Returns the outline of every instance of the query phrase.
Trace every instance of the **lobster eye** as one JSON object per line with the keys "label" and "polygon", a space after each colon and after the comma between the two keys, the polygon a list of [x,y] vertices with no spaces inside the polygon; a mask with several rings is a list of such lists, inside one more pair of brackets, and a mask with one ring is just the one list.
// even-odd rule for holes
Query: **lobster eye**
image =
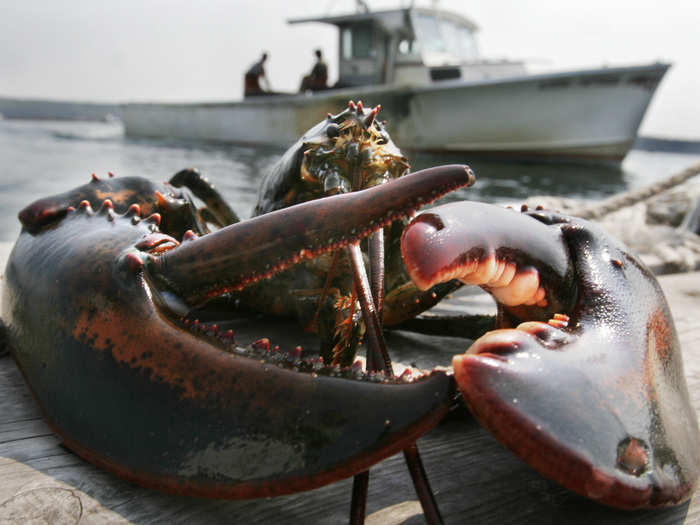
{"label": "lobster eye", "polygon": [[334,123],[330,123],[326,128],[326,133],[329,138],[334,138],[338,136],[339,134],[339,126]]}

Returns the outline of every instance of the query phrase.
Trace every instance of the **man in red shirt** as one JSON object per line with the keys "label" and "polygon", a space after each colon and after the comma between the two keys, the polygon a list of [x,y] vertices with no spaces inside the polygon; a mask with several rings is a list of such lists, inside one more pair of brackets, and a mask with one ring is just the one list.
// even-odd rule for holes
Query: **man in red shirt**
{"label": "man in red shirt", "polygon": [[[264,51],[259,61],[255,62],[247,71],[244,78],[244,97],[269,94],[270,90],[270,84],[265,74],[264,65],[268,55]],[[260,79],[264,80],[266,90],[263,90],[260,84]]]}

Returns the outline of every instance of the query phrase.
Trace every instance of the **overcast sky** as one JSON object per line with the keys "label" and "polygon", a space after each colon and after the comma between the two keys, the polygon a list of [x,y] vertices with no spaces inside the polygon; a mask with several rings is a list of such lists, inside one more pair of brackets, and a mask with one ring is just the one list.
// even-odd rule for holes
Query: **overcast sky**
{"label": "overcast sky", "polygon": [[[243,73],[265,48],[271,55],[266,69],[274,90],[296,90],[301,76],[313,65],[312,49],[320,46],[328,53],[331,78],[336,75],[337,42],[334,27],[317,24],[287,26],[285,19],[354,11],[353,0],[198,0],[121,0],[113,3],[90,0],[0,0],[0,96],[34,97],[90,101],[187,101],[240,99]],[[461,12],[481,26],[478,34],[481,54],[488,57],[528,59],[533,70],[670,61],[674,64],[658,91],[642,128],[644,134],[700,139],[700,0],[588,0],[580,3],[557,0],[442,0],[438,6]],[[408,1],[366,0],[371,8],[392,8]]]}

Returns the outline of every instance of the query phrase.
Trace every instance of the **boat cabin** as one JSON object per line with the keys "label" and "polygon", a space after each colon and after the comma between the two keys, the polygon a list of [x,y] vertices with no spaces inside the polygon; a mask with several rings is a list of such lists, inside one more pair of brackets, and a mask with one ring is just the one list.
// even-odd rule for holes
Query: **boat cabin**
{"label": "boat cabin", "polygon": [[335,88],[383,84],[420,85],[447,80],[459,80],[473,81],[522,74],[526,71],[522,62],[502,60],[490,61],[480,59],[474,35],[478,28],[476,24],[462,15],[439,9],[414,7],[403,9],[356,13],[345,15],[294,19],[287,21],[291,24],[314,22],[328,23],[337,26],[339,30],[338,80]]}

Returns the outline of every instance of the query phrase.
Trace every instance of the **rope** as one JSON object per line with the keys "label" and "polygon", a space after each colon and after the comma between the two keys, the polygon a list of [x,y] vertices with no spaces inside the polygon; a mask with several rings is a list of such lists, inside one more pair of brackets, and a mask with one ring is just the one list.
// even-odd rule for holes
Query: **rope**
{"label": "rope", "polygon": [[568,213],[589,220],[598,220],[607,215],[622,208],[631,206],[648,199],[683,183],[700,173],[700,163],[691,166],[679,172],[657,182],[636,190],[629,191],[609,198],[592,205],[585,206],[578,210],[569,211]]}

